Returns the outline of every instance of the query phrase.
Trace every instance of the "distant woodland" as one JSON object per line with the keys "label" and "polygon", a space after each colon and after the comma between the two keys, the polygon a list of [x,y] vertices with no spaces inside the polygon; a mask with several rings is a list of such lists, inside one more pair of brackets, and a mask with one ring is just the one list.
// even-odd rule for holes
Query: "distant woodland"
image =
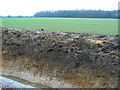
{"label": "distant woodland", "polygon": [[41,17],[56,17],[71,18],[117,18],[115,19],[120,18],[120,10],[107,11],[103,10],[59,10],[57,11],[41,11],[36,13],[32,16],[21,16],[23,15],[17,16],[10,16],[12,15],[4,16],[0,16],[1,19],[1,17],[4,18],[26,18]]}
{"label": "distant woodland", "polygon": [[42,11],[35,13],[34,17],[59,17],[74,18],[118,18],[118,14],[119,10],[108,11],[100,10],[59,10],[57,11]]}

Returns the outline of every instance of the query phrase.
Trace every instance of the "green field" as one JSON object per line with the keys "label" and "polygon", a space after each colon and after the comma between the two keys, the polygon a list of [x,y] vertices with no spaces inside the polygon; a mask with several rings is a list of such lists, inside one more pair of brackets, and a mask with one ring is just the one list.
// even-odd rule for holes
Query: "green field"
{"label": "green field", "polygon": [[117,35],[118,33],[118,20],[116,19],[102,19],[86,18],[3,18],[2,21],[2,27],[9,28],[20,28],[31,29],[35,29],[35,30],[43,28],[44,30],[49,31],[56,31],[73,32],[85,33],[96,34],[113,35]]}

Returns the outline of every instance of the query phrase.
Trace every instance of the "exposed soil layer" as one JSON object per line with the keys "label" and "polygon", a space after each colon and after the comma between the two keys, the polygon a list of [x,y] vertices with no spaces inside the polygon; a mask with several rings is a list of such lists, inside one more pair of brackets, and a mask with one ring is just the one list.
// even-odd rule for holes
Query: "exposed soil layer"
{"label": "exposed soil layer", "polygon": [[64,87],[86,88],[118,88],[118,72],[120,68],[117,66],[119,66],[118,59],[118,52],[119,46],[118,39],[119,35],[114,36],[98,35],[92,35],[76,33],[62,32],[52,32],[37,30],[27,30],[19,29],[5,28],[0,28],[1,29],[2,29],[2,66],[3,72],[31,81],[35,83],[39,83],[52,87],[57,87],[55,88]]}

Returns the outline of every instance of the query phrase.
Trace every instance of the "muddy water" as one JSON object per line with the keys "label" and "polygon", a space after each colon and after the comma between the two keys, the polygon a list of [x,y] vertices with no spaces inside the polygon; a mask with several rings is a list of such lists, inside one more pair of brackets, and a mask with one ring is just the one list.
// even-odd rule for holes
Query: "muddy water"
{"label": "muddy water", "polygon": [[38,84],[31,82],[28,81],[20,78],[19,77],[15,77],[8,74],[5,74],[0,76],[0,82],[1,80],[0,85],[1,83],[0,87],[5,88],[50,88],[41,84]]}
{"label": "muddy water", "polygon": [[15,81],[11,79],[6,78],[2,76],[0,76],[0,88],[36,88],[28,85],[25,85],[17,81]]}

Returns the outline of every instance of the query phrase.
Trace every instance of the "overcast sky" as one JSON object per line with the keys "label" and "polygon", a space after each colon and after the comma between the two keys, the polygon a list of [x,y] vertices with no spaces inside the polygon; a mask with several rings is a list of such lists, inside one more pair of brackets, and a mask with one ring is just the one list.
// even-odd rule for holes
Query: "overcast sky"
{"label": "overcast sky", "polygon": [[120,0],[1,0],[0,3],[0,15],[14,15],[12,16],[21,15],[26,15],[24,16],[30,15],[34,15],[35,11],[36,12],[47,10],[77,10],[86,9],[90,9],[99,10],[97,9],[106,10],[113,10],[118,9],[118,1]]}

